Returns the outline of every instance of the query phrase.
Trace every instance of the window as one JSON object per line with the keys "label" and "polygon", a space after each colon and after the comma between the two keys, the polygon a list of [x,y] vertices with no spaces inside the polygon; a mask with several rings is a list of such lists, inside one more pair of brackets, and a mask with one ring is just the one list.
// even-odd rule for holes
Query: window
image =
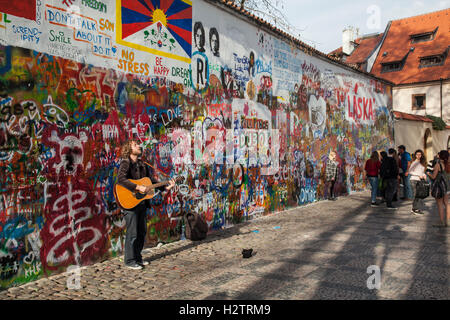
{"label": "window", "polygon": [[424,110],[426,107],[426,94],[413,94],[412,97],[412,109],[415,110]]}
{"label": "window", "polygon": [[421,57],[419,67],[427,67],[443,65],[444,61],[445,61],[446,55],[444,54],[440,54],[442,55],[437,55],[426,57]]}
{"label": "window", "polygon": [[410,34],[411,43],[417,43],[429,41],[433,40],[435,37],[436,32],[438,28],[437,28],[433,31],[419,34],[411,35]]}
{"label": "window", "polygon": [[432,33],[427,34],[415,36],[412,36],[411,39],[411,43],[417,43],[429,41],[433,40],[433,38],[434,38]]}
{"label": "window", "polygon": [[382,72],[389,72],[401,70],[403,66],[403,62],[402,61],[398,61],[396,62],[382,63]]}

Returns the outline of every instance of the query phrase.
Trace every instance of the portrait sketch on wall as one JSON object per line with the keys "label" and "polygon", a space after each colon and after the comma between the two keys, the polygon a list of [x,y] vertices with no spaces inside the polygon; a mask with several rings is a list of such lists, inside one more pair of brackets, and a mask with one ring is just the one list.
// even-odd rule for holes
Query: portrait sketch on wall
{"label": "portrait sketch on wall", "polygon": [[205,47],[204,49],[205,43],[205,32],[203,26],[201,22],[197,21],[194,25],[194,40],[195,46],[199,52],[205,52]]}
{"label": "portrait sketch on wall", "polygon": [[217,29],[213,27],[213,28],[210,29],[209,34],[210,47],[212,52],[214,56],[219,57],[220,57],[220,51],[219,53],[220,48],[219,35]]}

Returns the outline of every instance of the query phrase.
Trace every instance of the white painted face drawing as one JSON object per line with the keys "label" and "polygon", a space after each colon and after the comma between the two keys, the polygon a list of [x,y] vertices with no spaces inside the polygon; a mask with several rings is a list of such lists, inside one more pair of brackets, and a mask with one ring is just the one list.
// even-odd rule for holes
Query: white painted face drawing
{"label": "white painted face drawing", "polygon": [[56,171],[58,174],[62,168],[67,175],[74,175],[79,169],[79,171],[83,170],[83,149],[84,151],[83,143],[87,143],[87,137],[85,133],[81,132],[78,137],[72,134],[66,135],[62,140],[57,134],[56,130],[53,130],[49,139],[51,141],[57,143],[59,147],[58,151],[61,162],[55,165]]}
{"label": "white painted face drawing", "polygon": [[311,124],[313,131],[320,130],[324,131],[323,130],[325,126],[326,112],[326,103],[324,99],[322,97],[316,98],[315,95],[311,95],[309,101],[308,105],[309,107],[309,116]]}

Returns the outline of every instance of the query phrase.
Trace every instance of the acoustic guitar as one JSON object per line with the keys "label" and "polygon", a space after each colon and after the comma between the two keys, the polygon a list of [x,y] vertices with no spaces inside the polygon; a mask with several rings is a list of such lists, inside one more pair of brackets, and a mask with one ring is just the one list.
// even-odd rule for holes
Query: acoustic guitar
{"label": "acoustic guitar", "polygon": [[[136,180],[129,179],[131,182],[137,185],[141,185],[147,187],[148,192],[144,193],[137,191],[131,191],[121,185],[117,183],[114,186],[114,196],[118,205],[123,209],[129,210],[135,207],[143,201],[146,200],[152,199],[156,194],[154,189],[162,186],[170,184],[170,181],[166,181],[152,184],[151,179],[147,177]],[[175,181],[178,182],[184,178],[180,176],[180,177],[175,178]]]}

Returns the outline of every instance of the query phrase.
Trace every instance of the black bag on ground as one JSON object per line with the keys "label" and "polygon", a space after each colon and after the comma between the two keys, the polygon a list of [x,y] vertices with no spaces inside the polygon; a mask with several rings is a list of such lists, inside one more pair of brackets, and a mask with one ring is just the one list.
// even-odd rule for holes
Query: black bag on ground
{"label": "black bag on ground", "polygon": [[184,216],[185,228],[185,234],[186,238],[194,241],[198,240],[202,240],[206,238],[208,230],[208,226],[204,219],[198,214],[196,213],[188,213]]}
{"label": "black bag on ground", "polygon": [[416,192],[415,197],[417,198],[424,199],[428,197],[430,193],[430,184],[427,182],[423,180],[422,180],[418,182],[416,186]]}

